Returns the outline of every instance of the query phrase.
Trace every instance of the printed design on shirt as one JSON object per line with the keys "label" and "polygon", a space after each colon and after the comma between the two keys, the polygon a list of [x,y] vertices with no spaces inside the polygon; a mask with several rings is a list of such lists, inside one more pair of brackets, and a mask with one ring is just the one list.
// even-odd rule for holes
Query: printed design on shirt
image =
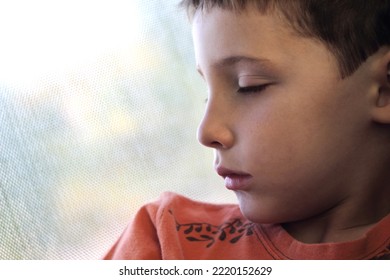
{"label": "printed design on shirt", "polygon": [[171,209],[169,212],[174,218],[176,223],[176,228],[177,232],[181,232],[186,235],[186,239],[191,242],[205,242],[207,249],[214,245],[216,241],[225,242],[229,242],[233,244],[237,243],[243,236],[250,236],[254,234],[254,224],[250,222],[245,223],[240,219],[238,218],[231,221],[228,221],[220,225],[214,225],[207,223],[202,223],[198,222],[182,224],[177,221]]}

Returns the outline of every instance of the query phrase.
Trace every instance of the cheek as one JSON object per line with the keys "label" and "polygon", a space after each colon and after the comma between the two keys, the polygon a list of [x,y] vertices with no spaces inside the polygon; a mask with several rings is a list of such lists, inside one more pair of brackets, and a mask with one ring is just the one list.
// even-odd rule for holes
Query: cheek
{"label": "cheek", "polygon": [[250,166],[250,170],[258,175],[259,180],[264,180],[264,183],[272,185],[281,185],[302,184],[304,180],[309,180],[313,176],[319,176],[320,166],[323,165],[327,154],[331,152],[333,145],[327,135],[331,132],[325,127],[328,127],[319,116],[306,111],[308,114],[303,114],[298,107],[294,108],[290,106],[275,106],[273,111],[269,105],[269,109],[263,112],[259,111],[251,115],[246,133],[249,137],[243,140],[242,146],[248,148],[245,152],[246,157]]}
{"label": "cheek", "polygon": [[304,156],[307,143],[305,143],[307,138],[304,135],[308,134],[307,127],[303,126],[299,121],[293,118],[289,118],[282,114],[268,110],[268,111],[252,115],[250,122],[251,124],[251,129],[245,134],[250,136],[243,140],[251,143],[243,143],[243,147],[249,147],[247,154],[248,157],[254,160],[261,169],[267,169],[267,173],[273,173],[278,170],[285,169],[292,166],[296,160],[298,160]]}
{"label": "cheek", "polygon": [[301,218],[327,207],[327,202],[332,201],[331,190],[322,187],[327,181],[331,166],[322,160],[327,153],[323,143],[319,143],[321,138],[315,140],[311,137],[303,136],[310,132],[309,127],[301,127],[295,128],[297,124],[294,119],[280,121],[275,118],[266,125],[259,127],[256,133],[252,134],[250,150],[246,151],[246,155],[249,172],[256,178],[253,188],[248,192],[236,193],[243,213],[250,220],[263,223],[273,223],[290,221]]}

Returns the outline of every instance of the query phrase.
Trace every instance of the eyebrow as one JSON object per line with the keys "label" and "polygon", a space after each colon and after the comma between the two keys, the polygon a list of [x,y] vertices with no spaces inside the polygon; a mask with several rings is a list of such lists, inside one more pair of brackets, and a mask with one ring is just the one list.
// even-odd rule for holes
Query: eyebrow
{"label": "eyebrow", "polygon": [[[271,63],[268,59],[257,58],[248,56],[243,56],[239,55],[241,56],[229,56],[221,59],[213,63],[212,66],[214,68],[224,68],[236,65],[240,63],[252,64],[256,64],[265,69],[269,69],[273,68],[272,64]],[[204,75],[203,74],[199,65],[197,65],[197,70],[202,77]]]}

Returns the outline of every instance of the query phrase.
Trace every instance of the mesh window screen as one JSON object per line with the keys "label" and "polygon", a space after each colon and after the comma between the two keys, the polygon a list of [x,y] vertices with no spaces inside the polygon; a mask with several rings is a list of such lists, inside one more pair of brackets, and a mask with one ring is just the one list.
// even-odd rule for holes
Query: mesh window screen
{"label": "mesh window screen", "polygon": [[218,202],[232,202],[234,197],[225,191],[222,183],[212,171],[212,152],[198,144],[196,138],[196,127],[202,116],[206,94],[203,82],[196,76],[191,37],[191,29],[184,12],[177,9],[178,0],[161,1],[125,0],[8,0],[0,2],[0,238],[0,259],[96,259],[101,257],[118,237],[141,205],[156,198],[162,191],[175,191],[196,199]]}

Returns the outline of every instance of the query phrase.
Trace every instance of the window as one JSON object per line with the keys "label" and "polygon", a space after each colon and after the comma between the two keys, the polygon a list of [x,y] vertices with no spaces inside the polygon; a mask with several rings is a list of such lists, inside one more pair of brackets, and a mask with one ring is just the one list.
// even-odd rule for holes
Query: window
{"label": "window", "polygon": [[212,151],[197,144],[196,128],[204,110],[205,88],[195,70],[190,27],[184,12],[177,7],[178,0],[160,1],[124,0],[8,0],[0,3],[0,210],[0,259],[98,259],[106,252],[131,220],[132,216],[141,205],[156,198],[162,191],[175,191],[193,198],[217,202],[235,201],[232,195],[223,189],[223,183],[212,170]]}

